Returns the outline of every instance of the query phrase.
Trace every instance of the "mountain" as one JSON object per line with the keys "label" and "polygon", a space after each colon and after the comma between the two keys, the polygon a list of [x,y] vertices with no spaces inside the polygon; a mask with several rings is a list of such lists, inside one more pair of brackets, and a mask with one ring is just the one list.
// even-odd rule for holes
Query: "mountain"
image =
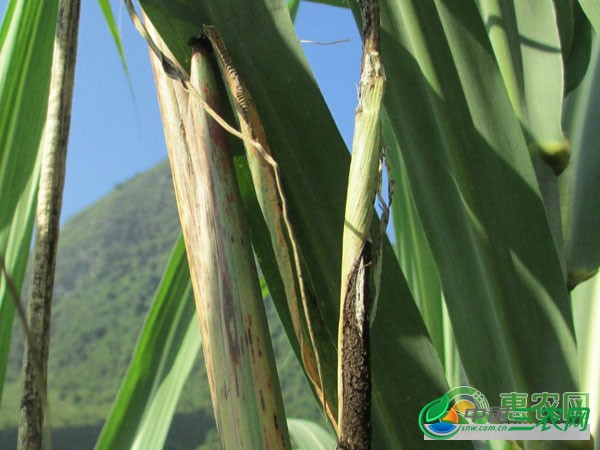
{"label": "mountain", "polygon": [[[53,449],[92,449],[127,368],[145,316],[173,245],[179,233],[179,224],[169,167],[164,161],[152,169],[117,187],[107,196],[69,220],[61,231],[58,255],[53,309],[49,369],[49,400]],[[166,449],[218,449],[206,375],[201,354],[182,395],[167,443]],[[266,307],[288,416],[305,418],[322,422],[322,418],[281,326],[271,301],[266,299]],[[12,349],[0,413],[0,448],[15,448],[20,392],[20,369],[23,346],[22,325],[15,320]]]}

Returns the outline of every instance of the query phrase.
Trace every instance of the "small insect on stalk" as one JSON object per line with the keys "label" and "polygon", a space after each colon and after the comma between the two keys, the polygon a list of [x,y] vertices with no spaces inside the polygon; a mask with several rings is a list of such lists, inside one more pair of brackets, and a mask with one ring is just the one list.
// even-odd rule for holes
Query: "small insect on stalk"
{"label": "small insect on stalk", "polygon": [[[213,26],[204,26],[204,33],[211,43],[238,121],[243,135],[247,159],[260,208],[269,230],[278,268],[282,278],[294,329],[301,351],[303,362],[314,388],[334,425],[336,421],[325,399],[320,362],[313,326],[309,309],[298,244],[289,218],[288,207],[282,185],[279,166],[272,155],[263,125],[252,97],[240,77],[217,29]],[[308,332],[308,342],[304,335],[303,322]],[[304,309],[300,315],[299,305]]]}

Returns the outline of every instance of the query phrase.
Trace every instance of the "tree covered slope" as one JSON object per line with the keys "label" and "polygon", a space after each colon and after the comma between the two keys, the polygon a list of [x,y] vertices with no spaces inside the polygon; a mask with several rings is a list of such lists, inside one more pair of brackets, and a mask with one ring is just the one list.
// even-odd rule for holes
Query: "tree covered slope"
{"label": "tree covered slope", "polygon": [[[117,187],[107,196],[69,220],[61,232],[56,276],[49,369],[49,389],[50,415],[55,448],[92,448],[124,375],[139,332],[172,247],[179,232],[179,224],[168,164],[164,161],[152,169]],[[210,397],[201,355],[184,391],[166,448],[195,449],[206,441],[206,449],[213,448],[208,442],[215,442]],[[289,416],[323,421],[282,329],[271,301],[267,299],[267,311]],[[0,410],[0,448],[14,448],[20,396],[20,371],[23,337],[20,323],[15,322],[13,346],[5,390]]]}

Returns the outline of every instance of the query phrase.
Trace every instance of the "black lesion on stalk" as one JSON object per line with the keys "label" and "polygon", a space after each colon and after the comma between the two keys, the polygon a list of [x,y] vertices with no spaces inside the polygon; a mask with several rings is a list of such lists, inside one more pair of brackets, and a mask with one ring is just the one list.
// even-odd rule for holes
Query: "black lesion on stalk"
{"label": "black lesion on stalk", "polygon": [[363,44],[363,55],[370,52],[379,52],[380,42],[379,30],[380,26],[380,14],[379,5],[377,0],[360,0],[360,6],[363,24],[362,30]]}
{"label": "black lesion on stalk", "polygon": [[[340,425],[340,436],[337,446],[337,450],[369,450],[371,446],[371,425],[370,421],[371,401],[370,342],[370,334],[369,321],[367,312],[371,305],[371,295],[369,287],[370,271],[372,260],[370,243],[366,240],[360,256],[356,261],[348,281],[348,287],[343,309],[342,346],[342,413],[343,421]],[[357,311],[361,307],[366,313],[357,321]]]}

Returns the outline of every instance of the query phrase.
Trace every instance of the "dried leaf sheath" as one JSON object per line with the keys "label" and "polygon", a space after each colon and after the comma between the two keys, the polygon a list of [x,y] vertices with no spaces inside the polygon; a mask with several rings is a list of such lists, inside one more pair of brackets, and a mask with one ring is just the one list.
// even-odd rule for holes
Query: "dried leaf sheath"
{"label": "dried leaf sheath", "polygon": [[[223,449],[251,448],[288,449],[290,444],[269,335],[248,234],[241,211],[240,198],[224,130],[204,113],[198,99],[183,90],[180,84],[167,78],[158,60],[152,56],[175,188],[202,334],[203,348],[215,414]],[[206,102],[218,111],[214,79],[204,50],[196,47],[192,59],[191,81]]]}

